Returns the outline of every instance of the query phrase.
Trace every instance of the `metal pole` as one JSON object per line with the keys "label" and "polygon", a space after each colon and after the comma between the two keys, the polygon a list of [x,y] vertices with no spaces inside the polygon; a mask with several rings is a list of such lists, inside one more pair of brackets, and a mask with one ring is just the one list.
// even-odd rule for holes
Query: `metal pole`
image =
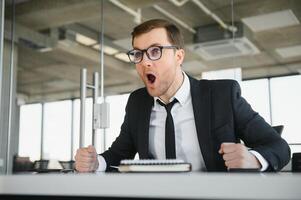
{"label": "metal pole", "polygon": [[[101,0],[101,47],[100,62],[101,66],[100,89],[100,96],[103,100],[103,103],[105,103],[104,90],[104,4],[103,0]],[[106,150],[105,149],[105,143],[106,145],[105,138],[105,129],[103,129],[102,139],[103,141],[103,147],[102,151]]]}
{"label": "metal pole", "polygon": [[[4,34],[4,18],[5,0],[1,0],[0,5],[0,39],[0,123],[1,125],[1,120],[4,115],[2,115],[3,113],[1,110],[2,104],[1,100],[2,98],[2,90],[3,72],[3,56],[4,52],[3,52]],[[1,161],[0,167],[2,167],[4,159],[0,157],[0,163]],[[4,130],[2,133],[0,128],[0,136],[3,135],[4,135]],[[0,147],[0,151],[1,153],[1,148]],[[1,118],[1,114],[2,116]],[[1,157],[1,154],[0,155]]]}
{"label": "metal pole", "polygon": [[272,96],[271,87],[271,82],[270,84],[271,78],[268,78],[268,85],[269,99],[269,105],[270,113],[269,111],[270,115],[270,124],[273,125],[273,116],[272,113],[273,115],[272,110],[272,99],[271,94]]}
{"label": "metal pole", "polygon": [[4,12],[5,4],[5,0],[1,0],[0,5],[0,23],[0,113],[2,113],[1,110],[1,105],[2,83],[3,77],[2,79],[3,73],[2,75],[3,71],[3,51],[4,35]]}
{"label": "metal pole", "polygon": [[104,5],[103,0],[101,2],[101,55],[100,59],[102,60],[100,60],[101,66],[101,80],[100,97],[102,97],[103,99],[104,95],[104,8],[103,10]]}
{"label": "metal pole", "polygon": [[94,123],[95,118],[96,117],[94,117],[96,113],[95,112],[95,105],[97,104],[98,94],[99,78],[98,72],[94,72],[93,81],[94,85],[93,92],[93,108],[94,108],[92,112],[93,112],[92,129],[92,145],[95,146],[95,139],[97,131],[97,127],[95,125],[95,121]]}
{"label": "metal pole", "polygon": [[40,105],[42,106],[41,113],[41,141],[40,152],[41,156],[40,154],[40,159],[43,160],[44,158],[44,116],[45,118],[44,110],[45,104],[43,103]]}
{"label": "metal pole", "polygon": [[87,71],[84,67],[81,71],[80,88],[80,97],[81,101],[80,116],[80,138],[79,145],[80,143],[80,148],[84,147],[85,141],[84,142],[85,134],[85,112],[86,94],[86,87]]}
{"label": "metal pole", "polygon": [[71,149],[70,156],[70,160],[73,160],[73,149],[74,145],[73,147],[74,137],[74,99],[72,99],[71,104]]}
{"label": "metal pole", "polygon": [[[103,132],[103,138],[102,151],[103,153],[106,149],[106,130],[104,127]],[[104,97],[104,102],[106,102],[106,98],[108,97]]]}
{"label": "metal pole", "polygon": [[10,173],[9,172],[10,164],[10,152],[11,136],[11,132],[12,126],[11,128],[12,120],[12,116],[13,92],[14,74],[14,42],[15,24],[15,5],[14,0],[12,2],[12,15],[11,34],[11,43],[10,62],[10,74],[9,93],[9,102],[8,123],[7,143],[7,153],[6,170],[6,174]]}

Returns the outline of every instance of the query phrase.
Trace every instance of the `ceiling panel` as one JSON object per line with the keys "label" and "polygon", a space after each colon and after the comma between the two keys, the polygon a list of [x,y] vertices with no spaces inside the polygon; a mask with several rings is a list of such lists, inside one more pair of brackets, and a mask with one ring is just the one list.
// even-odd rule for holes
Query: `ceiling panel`
{"label": "ceiling panel", "polygon": [[[101,1],[97,0],[84,1],[80,0],[20,0],[16,6],[16,20],[18,24],[18,33],[15,34],[18,51],[18,57],[17,61],[18,67],[18,92],[28,96],[28,102],[48,101],[78,97],[79,93],[79,76],[81,68],[87,68],[90,83],[93,71],[100,71],[100,51],[76,42],[75,38],[77,33],[99,40],[101,25]],[[244,35],[260,49],[261,53],[253,56],[243,56],[207,61],[192,51],[186,49],[186,56],[184,66],[184,70],[196,77],[201,77],[201,72],[236,67],[243,67],[243,77],[248,78],[270,76],[293,73],[297,73],[301,68],[301,56],[295,56],[291,58],[283,58],[277,53],[276,49],[293,46],[301,44],[301,24],[259,32],[254,32],[246,27]],[[201,9],[192,1],[187,1],[183,6],[178,6],[167,0],[119,0],[123,5],[134,11],[141,9],[142,21],[154,18],[162,18],[170,20],[179,26],[184,36],[187,46],[194,43],[194,34],[176,22],[175,18],[180,20],[192,29],[209,24],[216,24],[215,20]],[[244,18],[290,9],[301,22],[301,0],[234,0],[232,5],[232,0],[201,0],[200,2],[225,23],[230,25],[232,17],[239,22]],[[105,94],[115,94],[128,92],[142,85],[133,65],[118,59],[114,55],[104,55],[105,83]],[[118,48],[118,53],[128,51],[114,46],[114,41],[129,38],[133,27],[137,25],[134,21],[134,16],[107,0],[104,3],[104,30],[106,45]],[[6,19],[9,24],[11,20],[11,4],[7,4],[6,13]],[[154,8],[156,4],[166,12],[175,16],[170,18]],[[44,45],[49,49],[44,53],[39,45]],[[70,25],[80,26],[80,29],[70,29]],[[7,35],[9,27],[6,27],[6,39]],[[23,43],[19,42],[21,37]]]}

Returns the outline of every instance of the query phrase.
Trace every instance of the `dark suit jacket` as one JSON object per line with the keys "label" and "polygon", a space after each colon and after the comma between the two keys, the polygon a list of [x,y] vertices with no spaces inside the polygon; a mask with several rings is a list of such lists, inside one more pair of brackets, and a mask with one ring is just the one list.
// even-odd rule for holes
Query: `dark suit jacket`
{"label": "dark suit jacket", "polygon": [[[264,121],[264,119],[257,113],[253,111],[251,107],[241,95],[239,84],[235,81],[231,80],[199,80],[189,77],[191,86],[191,94],[198,139],[205,164],[208,171],[225,171],[226,169],[222,156],[218,153],[221,143],[226,142],[238,142],[243,141],[247,147],[251,148],[261,154],[269,163],[268,171],[275,171],[279,170],[287,164],[290,158],[290,150],[288,145],[272,127]],[[118,166],[121,159],[133,159],[137,151],[140,159],[147,159],[152,158],[149,152],[149,125],[151,112],[153,104],[153,97],[150,96],[145,88],[141,88],[131,93],[126,106],[126,114],[122,125],[120,134],[109,149],[102,154],[107,164],[107,171],[111,171],[109,165]]]}

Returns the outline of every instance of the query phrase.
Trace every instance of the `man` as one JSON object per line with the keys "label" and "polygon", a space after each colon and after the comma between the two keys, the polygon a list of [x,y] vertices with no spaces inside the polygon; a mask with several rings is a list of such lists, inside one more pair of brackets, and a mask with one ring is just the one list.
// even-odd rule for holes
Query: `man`
{"label": "man", "polygon": [[[93,146],[79,149],[75,157],[76,161],[76,170],[80,172],[105,171],[113,170],[110,166],[118,166],[121,159],[133,159],[137,151],[140,159],[156,159],[177,158],[192,163],[192,170],[197,171],[203,170],[212,171],[224,171],[235,168],[254,168],[264,171],[277,171],[288,163],[290,156],[290,150],[287,143],[281,138],[277,132],[260,117],[240,95],[240,87],[236,81],[228,80],[211,81],[205,80],[197,80],[187,75],[181,68],[185,55],[183,39],[179,30],[176,26],[165,20],[156,19],[145,22],[133,29],[132,36],[133,50],[128,52],[131,62],[135,63],[137,72],[146,86],[131,93],[126,106],[126,113],[120,134],[110,148],[98,156]],[[242,145],[239,140],[244,141]]]}

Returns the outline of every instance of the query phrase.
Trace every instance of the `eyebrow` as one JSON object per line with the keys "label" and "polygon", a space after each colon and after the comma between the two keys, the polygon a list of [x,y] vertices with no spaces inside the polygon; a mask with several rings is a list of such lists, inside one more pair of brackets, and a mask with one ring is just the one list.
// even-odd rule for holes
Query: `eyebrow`
{"label": "eyebrow", "polygon": [[[158,43],[154,43],[152,44],[146,48],[145,49],[148,49],[149,47],[158,46],[162,46],[162,45]],[[138,47],[133,47],[133,49],[141,50],[145,50],[143,49],[137,48]]]}

